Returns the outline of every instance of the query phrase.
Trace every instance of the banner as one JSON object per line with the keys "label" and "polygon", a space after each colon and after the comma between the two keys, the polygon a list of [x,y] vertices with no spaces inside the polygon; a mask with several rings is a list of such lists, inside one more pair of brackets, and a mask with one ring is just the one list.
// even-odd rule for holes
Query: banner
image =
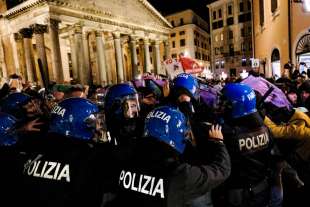
{"label": "banner", "polygon": [[170,59],[172,58],[168,59],[163,62],[163,66],[164,68],[167,72],[169,79],[172,79],[178,75],[178,74],[183,73],[184,73],[182,65],[180,61],[176,59]]}
{"label": "banner", "polygon": [[200,66],[198,62],[196,62],[196,60],[186,57],[180,57],[180,61],[182,65],[185,72],[188,73],[193,74],[197,73],[201,73],[203,71],[203,67]]}

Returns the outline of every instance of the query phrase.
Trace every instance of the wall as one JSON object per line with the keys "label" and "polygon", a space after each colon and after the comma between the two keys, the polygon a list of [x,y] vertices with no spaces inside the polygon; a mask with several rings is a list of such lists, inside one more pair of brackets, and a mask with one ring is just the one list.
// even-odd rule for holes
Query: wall
{"label": "wall", "polygon": [[[280,55],[281,68],[283,68],[284,64],[288,62],[289,58],[289,52],[288,46],[289,42],[288,37],[288,5],[287,1],[278,0],[278,9],[273,16],[271,9],[271,5],[270,1],[265,1],[264,7],[264,11],[265,22],[263,26],[260,25],[259,0],[253,0],[254,20],[254,26],[255,52],[255,58],[258,58],[262,60],[266,59],[266,76],[269,77],[272,75],[271,62],[271,56],[272,52],[275,48],[279,49]],[[260,71],[263,72],[263,66],[261,65]]]}
{"label": "wall", "polygon": [[293,3],[292,6],[292,19],[291,17],[292,25],[292,56],[293,64],[296,65],[296,58],[295,53],[298,42],[303,35],[308,34],[310,33],[310,12],[306,12],[303,8],[303,5],[300,3]]}

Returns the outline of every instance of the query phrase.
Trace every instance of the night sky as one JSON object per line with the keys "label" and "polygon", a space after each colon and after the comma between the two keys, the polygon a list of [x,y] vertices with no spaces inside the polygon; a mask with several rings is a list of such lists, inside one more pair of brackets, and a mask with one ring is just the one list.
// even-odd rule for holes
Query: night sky
{"label": "night sky", "polygon": [[215,1],[216,0],[148,0],[163,16],[187,9],[189,9],[189,8],[193,10],[204,19],[208,20],[209,18],[208,10],[206,6],[208,4]]}

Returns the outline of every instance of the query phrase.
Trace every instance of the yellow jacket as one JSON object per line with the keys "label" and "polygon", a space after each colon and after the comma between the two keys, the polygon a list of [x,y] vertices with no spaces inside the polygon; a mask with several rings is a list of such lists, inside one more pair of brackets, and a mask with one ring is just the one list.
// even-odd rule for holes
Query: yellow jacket
{"label": "yellow jacket", "polygon": [[288,123],[284,124],[278,125],[273,122],[266,116],[265,117],[264,122],[266,126],[270,129],[274,137],[274,138],[289,139],[306,139],[306,138],[310,139],[310,119],[307,114],[304,113],[300,111],[296,110],[292,117],[291,118]]}
{"label": "yellow jacket", "polygon": [[303,112],[299,111],[296,110],[294,114],[291,118],[287,124],[285,124],[277,125],[273,122],[266,116],[264,120],[265,125],[270,129],[272,133],[274,138],[279,139],[295,139],[300,140],[299,144],[296,146],[295,151],[304,161],[309,161],[310,159],[310,119],[308,115]]}

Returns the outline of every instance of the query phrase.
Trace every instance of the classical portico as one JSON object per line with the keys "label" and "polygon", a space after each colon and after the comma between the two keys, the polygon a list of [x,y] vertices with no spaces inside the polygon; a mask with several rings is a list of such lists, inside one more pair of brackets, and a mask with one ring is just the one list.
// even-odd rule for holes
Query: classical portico
{"label": "classical portico", "polygon": [[53,80],[60,83],[75,80],[83,84],[89,84],[93,83],[103,85],[124,82],[144,72],[152,72],[156,74],[163,74],[161,66],[164,56],[168,58],[167,41],[171,26],[146,0],[131,0],[130,2],[118,0],[28,0],[2,14],[0,21],[0,34],[2,45],[0,45],[0,61],[2,65],[2,76],[6,76],[12,73],[19,73],[29,82],[42,81],[42,74],[46,81]]}

